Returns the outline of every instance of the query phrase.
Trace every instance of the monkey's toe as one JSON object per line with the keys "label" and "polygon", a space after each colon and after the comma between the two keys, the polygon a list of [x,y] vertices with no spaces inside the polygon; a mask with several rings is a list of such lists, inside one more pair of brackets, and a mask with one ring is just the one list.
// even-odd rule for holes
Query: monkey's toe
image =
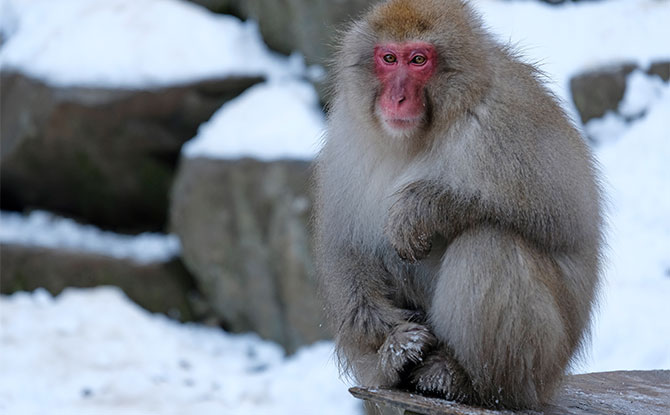
{"label": "monkey's toe", "polygon": [[424,354],[436,341],[434,336],[425,326],[415,323],[408,322],[397,326],[388,336],[378,351],[380,368],[391,385],[398,383],[400,374],[408,365],[419,363],[422,359]]}
{"label": "monkey's toe", "polygon": [[411,376],[411,381],[415,386],[416,390],[421,393],[459,402],[468,402],[472,400],[472,390],[467,376],[459,364],[448,352],[442,350],[428,356],[414,371]]}

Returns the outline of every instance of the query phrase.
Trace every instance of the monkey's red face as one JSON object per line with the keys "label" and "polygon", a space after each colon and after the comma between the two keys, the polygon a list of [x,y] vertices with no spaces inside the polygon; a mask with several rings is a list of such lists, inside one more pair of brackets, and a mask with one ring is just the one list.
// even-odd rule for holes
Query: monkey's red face
{"label": "monkey's red face", "polygon": [[421,124],[426,110],[426,103],[424,90],[427,83],[434,74],[436,70],[437,53],[433,45],[423,42],[406,42],[402,43],[388,43],[375,46],[374,54],[375,72],[382,86],[377,105],[382,122],[387,129],[393,132],[404,133],[412,130]]}

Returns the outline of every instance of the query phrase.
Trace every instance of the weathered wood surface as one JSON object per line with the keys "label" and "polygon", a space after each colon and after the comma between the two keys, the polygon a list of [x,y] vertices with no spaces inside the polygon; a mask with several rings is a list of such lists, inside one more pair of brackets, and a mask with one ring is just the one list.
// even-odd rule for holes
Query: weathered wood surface
{"label": "weathered wood surface", "polygon": [[404,410],[406,414],[414,413],[424,415],[510,415],[514,414],[541,415],[670,415],[670,370],[656,371],[620,371],[567,376],[562,387],[552,403],[539,411],[520,411],[494,410],[468,406],[440,399],[425,397],[415,393],[389,389],[356,387],[349,389],[353,396],[378,404],[388,405]]}

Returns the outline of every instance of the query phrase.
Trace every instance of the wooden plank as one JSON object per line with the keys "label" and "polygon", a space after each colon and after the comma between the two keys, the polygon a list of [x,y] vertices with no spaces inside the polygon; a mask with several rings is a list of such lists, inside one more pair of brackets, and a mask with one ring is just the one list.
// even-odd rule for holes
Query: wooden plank
{"label": "wooden plank", "polygon": [[425,415],[511,415],[515,414],[540,415],[670,415],[670,370],[660,371],[624,371],[597,373],[567,376],[562,387],[553,402],[539,411],[520,411],[494,410],[470,406],[435,398],[425,397],[416,393],[391,389],[354,387],[349,390],[353,396],[378,404],[390,405],[410,413]]}
{"label": "wooden plank", "polygon": [[474,407],[440,399],[425,397],[421,395],[398,390],[378,388],[368,388],[354,387],[349,389],[350,393],[355,397],[379,404],[384,404],[399,408],[409,412],[424,415],[512,415],[516,412],[508,411],[498,411]]}
{"label": "wooden plank", "polygon": [[624,371],[596,373],[568,376],[554,403],[547,408],[546,414],[593,415],[670,415],[670,370],[662,371]]}

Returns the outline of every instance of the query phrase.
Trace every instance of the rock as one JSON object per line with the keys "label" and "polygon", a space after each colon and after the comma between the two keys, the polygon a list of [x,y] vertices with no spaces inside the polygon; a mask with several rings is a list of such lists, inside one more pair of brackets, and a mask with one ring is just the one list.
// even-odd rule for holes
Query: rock
{"label": "rock", "polygon": [[299,51],[305,56],[308,63],[313,64],[324,64],[332,52],[332,46],[338,27],[356,17],[376,1],[372,0],[286,0],[282,1],[270,0],[192,0],[214,11],[222,11],[258,21],[263,38],[270,47],[282,53],[289,54],[295,51]]}
{"label": "rock", "polygon": [[[571,79],[570,85],[573,101],[580,115],[583,124],[586,124],[589,120],[602,117],[608,111],[620,113],[625,118],[629,118],[620,107],[626,91],[629,76],[635,69],[640,69],[638,65],[631,63],[607,66],[578,75]],[[645,72],[650,75],[656,75],[666,82],[670,79],[670,62],[664,61],[652,62]]]}
{"label": "rock", "polygon": [[631,63],[626,63],[618,65],[614,65],[587,72],[573,77],[570,82],[570,87],[572,98],[580,115],[583,124],[594,118],[601,118],[608,110],[615,111],[618,107],[619,103],[622,99],[626,88],[626,78],[637,66]]}
{"label": "rock", "polygon": [[0,291],[4,294],[10,294],[17,291],[31,291],[39,287],[43,287],[55,295],[67,287],[93,287],[101,285],[112,285],[120,287],[132,300],[149,311],[160,312],[185,321],[193,319],[193,312],[187,297],[195,288],[193,279],[179,260],[140,265],[128,260],[122,260],[100,255],[56,249],[1,243],[0,248]]}
{"label": "rock", "polygon": [[666,82],[670,81],[670,61],[658,61],[652,63],[646,72],[651,75],[656,75],[660,77]]}
{"label": "rock", "polygon": [[250,159],[233,160],[197,158],[182,158],[172,192],[171,219],[171,230],[180,237],[184,263],[198,281],[199,287],[229,330],[240,332],[254,330],[265,338],[280,342],[290,353],[299,346],[327,337],[322,321],[322,308],[316,294],[313,264],[308,226],[311,206],[308,190],[310,162],[283,160],[263,162]]}
{"label": "rock", "polygon": [[52,87],[18,73],[2,72],[1,77],[0,113],[1,125],[0,207],[6,210],[46,209],[109,229],[126,232],[163,230],[167,221],[168,194],[182,143],[194,136],[200,123],[206,121],[221,105],[262,79],[245,77],[220,79],[149,90],[125,90],[100,88]]}

